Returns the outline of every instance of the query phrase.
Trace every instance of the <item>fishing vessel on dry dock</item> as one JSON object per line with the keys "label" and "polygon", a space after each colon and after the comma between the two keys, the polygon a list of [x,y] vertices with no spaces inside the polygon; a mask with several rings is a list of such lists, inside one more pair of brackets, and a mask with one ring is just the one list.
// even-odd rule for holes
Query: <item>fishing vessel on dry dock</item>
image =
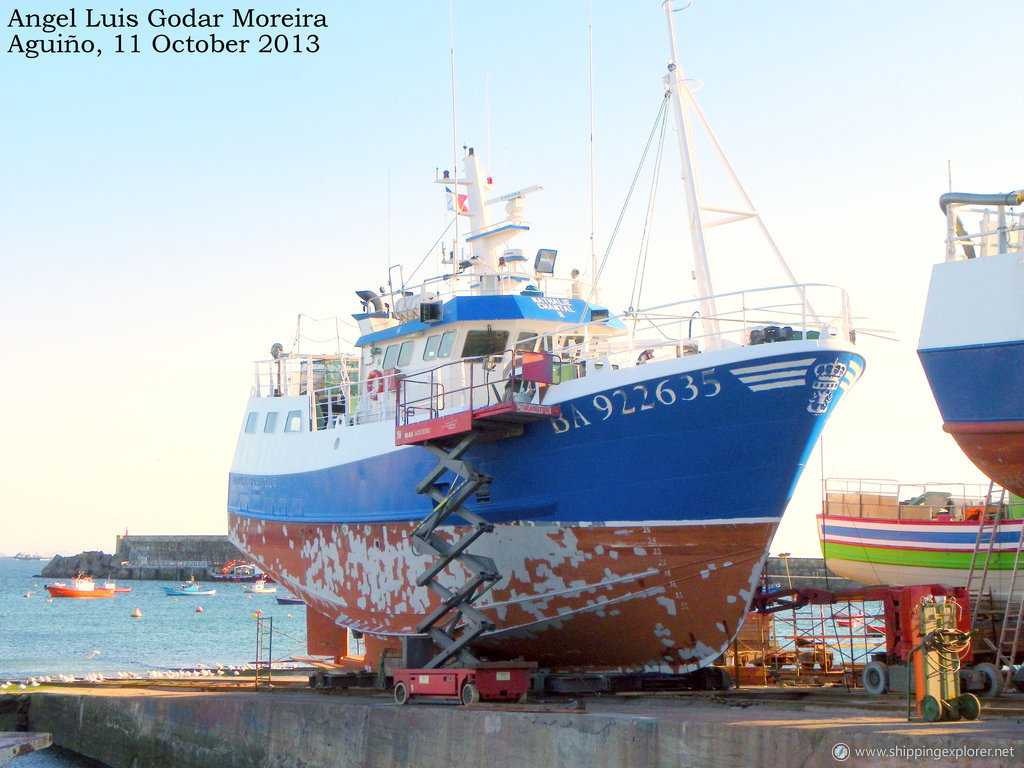
{"label": "fishing vessel on dry dock", "polygon": [[[806,461],[830,414],[864,367],[854,348],[848,299],[839,287],[795,284],[714,295],[704,234],[705,219],[761,221],[740,188],[747,209],[724,211],[702,205],[692,172],[685,173],[698,297],[614,315],[577,275],[559,276],[556,250],[543,248],[529,256],[508,243],[531,227],[524,217],[525,198],[539,187],[497,196],[477,152],[466,149],[462,170],[439,177],[469,229],[452,250],[448,272],[418,285],[402,285],[385,295],[359,290],[359,338],[351,354],[297,354],[273,345],[271,359],[258,362],[229,478],[230,539],[310,610],[310,651],[323,651],[327,627],[359,632],[366,641],[366,666],[403,637],[429,637],[436,653],[427,664],[522,657],[548,667],[660,668],[684,672],[708,664],[728,647],[749,608],[771,540]],[[691,168],[693,120],[702,118],[676,59],[671,9],[665,8],[673,47],[665,93],[675,113],[685,169]],[[333,652],[344,656],[342,631]]]}
{"label": "fishing vessel on dry dock", "polygon": [[1024,322],[1020,310],[1024,280],[1024,212],[1019,208],[1024,202],[1024,190],[999,194],[949,193],[941,196],[940,205],[947,221],[945,260],[933,267],[918,349],[918,353],[944,423],[944,430],[952,435],[967,457],[994,482],[1019,496],[1024,496],[1024,379],[1020,376],[1024,351]]}

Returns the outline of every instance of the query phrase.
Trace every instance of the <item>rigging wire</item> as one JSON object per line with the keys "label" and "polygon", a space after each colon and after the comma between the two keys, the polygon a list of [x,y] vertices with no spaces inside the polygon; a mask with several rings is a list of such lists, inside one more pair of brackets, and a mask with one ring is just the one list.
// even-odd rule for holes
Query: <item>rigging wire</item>
{"label": "rigging wire", "polygon": [[[659,127],[659,123],[664,122],[667,114],[667,106],[670,96],[670,92],[666,92],[661,103],[649,136],[618,218],[596,274],[593,281],[587,303],[593,301],[600,278],[607,263],[633,193],[637,185],[639,177]],[[580,322],[584,321],[581,316]]]}
{"label": "rigging wire", "polygon": [[409,278],[403,280],[401,290],[405,290],[406,286],[412,279],[420,268],[431,254],[436,246],[440,243],[443,238],[456,222],[458,214],[456,213],[452,220],[428,249],[424,256],[410,274]]}
{"label": "rigging wire", "polygon": [[[354,346],[354,342],[348,338],[342,337],[339,325],[345,325],[352,329],[352,323],[335,316],[324,318],[316,318],[299,312],[297,319],[296,329],[292,349],[298,354],[301,348],[300,343],[304,341],[320,344],[324,344],[335,341],[340,355],[342,342],[350,346]],[[324,323],[333,322],[335,327],[333,337],[320,339],[303,334],[301,326],[303,318],[314,323]]]}
{"label": "rigging wire", "polygon": [[667,119],[662,119],[656,158],[654,162],[654,170],[647,209],[637,262],[629,308],[631,312],[639,305],[642,292],[650,241],[656,199],[659,184],[667,125]]}

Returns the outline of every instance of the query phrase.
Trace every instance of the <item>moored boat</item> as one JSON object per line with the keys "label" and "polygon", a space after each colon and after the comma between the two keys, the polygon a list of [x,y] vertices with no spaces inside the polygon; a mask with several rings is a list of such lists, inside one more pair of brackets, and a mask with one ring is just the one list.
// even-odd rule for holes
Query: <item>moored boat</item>
{"label": "moored boat", "polygon": [[1024,496],[1024,378],[1021,374],[1024,357],[1024,316],[1020,312],[1024,283],[1024,209],[1024,191],[999,194],[950,193],[940,196],[940,205],[946,217],[946,259],[933,267],[918,349],[919,356],[944,423],[943,427],[956,441],[965,455],[994,482],[1018,495]]}
{"label": "moored boat", "polygon": [[[450,196],[456,225],[464,215],[469,228],[445,254],[445,273],[418,285],[400,285],[382,293],[358,290],[360,337],[351,353],[306,354],[277,345],[257,367],[229,478],[229,538],[306,605],[312,646],[325,625],[365,638],[367,667],[404,636],[430,637],[446,659],[473,654],[499,659],[520,656],[550,667],[661,668],[684,671],[707,665],[727,648],[750,607],[773,534],[826,420],[863,370],[864,360],[855,350],[847,296],[835,286],[793,285],[714,295],[701,224],[712,209],[690,210],[698,289],[696,298],[615,314],[596,301],[596,287],[575,272],[557,276],[555,249],[541,248],[532,258],[507,243],[531,228],[522,211],[534,186],[499,196],[476,151],[466,149],[463,172],[444,172],[436,180]],[[668,80],[683,143],[690,132],[682,115],[697,111],[672,45]]]}
{"label": "moored boat", "polygon": [[163,586],[162,588],[166,595],[171,596],[213,596],[216,592],[216,588],[206,588],[194,581],[189,581],[177,587],[173,587]]}
{"label": "moored boat", "polygon": [[277,592],[276,587],[268,586],[268,585],[265,579],[260,579],[243,589],[244,592],[258,594],[273,594]]}
{"label": "moored boat", "polygon": [[114,597],[115,589],[102,586],[98,587],[91,577],[80,576],[70,580],[70,582],[55,582],[44,586],[52,597],[71,598],[93,598]]}
{"label": "moored boat", "polygon": [[290,605],[303,604],[303,601],[299,598],[289,595],[277,595],[276,600],[278,604],[286,605]]}
{"label": "moored boat", "polygon": [[250,563],[239,563],[232,561],[224,566],[220,572],[215,572],[210,575],[211,579],[217,581],[242,582],[253,582],[261,580],[268,581],[267,575],[263,573],[254,565]]}
{"label": "moored boat", "polygon": [[1024,500],[1003,494],[999,488],[991,495],[988,487],[968,484],[902,484],[895,481],[838,478],[826,480],[823,510],[818,516],[819,535],[826,566],[836,574],[868,585],[910,586],[938,584],[965,588],[978,543],[981,518],[1001,506],[1001,522],[993,543],[991,555],[984,553],[988,563],[987,587],[997,601],[1008,595],[1024,521]]}

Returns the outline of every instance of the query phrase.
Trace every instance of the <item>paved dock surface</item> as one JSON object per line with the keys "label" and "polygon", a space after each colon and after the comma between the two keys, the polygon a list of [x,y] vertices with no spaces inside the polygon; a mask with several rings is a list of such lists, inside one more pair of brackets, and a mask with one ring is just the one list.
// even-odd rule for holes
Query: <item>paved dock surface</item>
{"label": "paved dock surface", "polygon": [[55,743],[118,768],[155,766],[238,768],[453,768],[529,766],[548,768],[749,768],[946,765],[961,768],[1019,766],[1024,762],[1024,696],[983,701],[979,720],[942,723],[907,722],[905,696],[872,697],[839,689],[764,689],[708,693],[617,695],[546,699],[522,705],[480,705],[469,707],[431,701],[398,707],[387,693],[327,694],[286,687],[258,691],[237,685],[153,686],[143,684],[40,688],[30,694],[29,726],[53,732]]}

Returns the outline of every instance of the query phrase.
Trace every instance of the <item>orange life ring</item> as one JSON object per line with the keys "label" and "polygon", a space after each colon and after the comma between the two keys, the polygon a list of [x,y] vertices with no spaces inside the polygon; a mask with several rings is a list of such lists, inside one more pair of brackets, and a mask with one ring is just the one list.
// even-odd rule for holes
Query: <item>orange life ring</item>
{"label": "orange life ring", "polygon": [[381,371],[374,369],[368,374],[366,386],[369,397],[373,400],[378,400],[378,395],[383,392],[384,386],[383,375]]}

